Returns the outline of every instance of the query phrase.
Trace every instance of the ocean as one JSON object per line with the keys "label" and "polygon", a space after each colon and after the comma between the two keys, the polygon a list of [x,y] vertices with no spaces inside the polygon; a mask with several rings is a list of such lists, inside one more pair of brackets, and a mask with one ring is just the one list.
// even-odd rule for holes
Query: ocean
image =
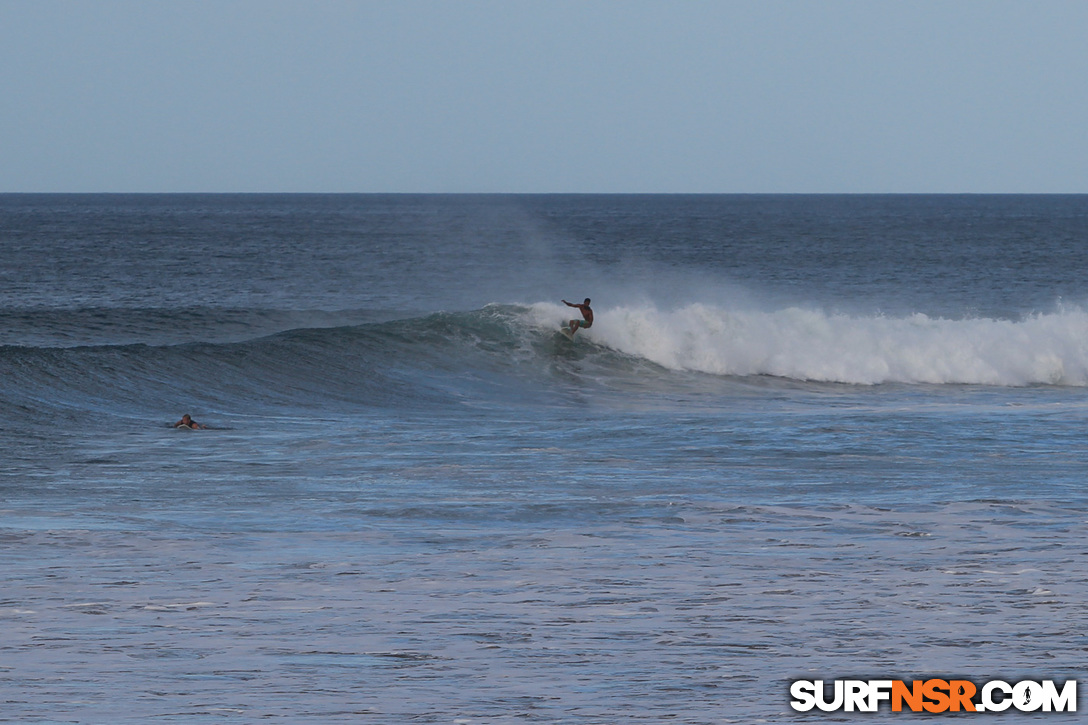
{"label": "ocean", "polygon": [[[792,681],[851,679],[1083,680],[1088,672],[1088,196],[0,195],[0,723],[779,723],[942,718],[938,715],[797,711],[790,705]],[[557,329],[584,298],[591,298],[596,323],[567,341]],[[1075,714],[1008,711],[1000,721],[1077,722]],[[187,412],[207,430],[175,430],[171,425]]]}

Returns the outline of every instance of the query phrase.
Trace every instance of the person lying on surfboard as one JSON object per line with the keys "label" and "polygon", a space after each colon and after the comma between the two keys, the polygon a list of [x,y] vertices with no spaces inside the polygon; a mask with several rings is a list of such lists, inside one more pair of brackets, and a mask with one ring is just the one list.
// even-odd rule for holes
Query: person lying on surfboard
{"label": "person lying on surfboard", "polygon": [[584,317],[584,321],[573,319],[569,321],[569,330],[572,337],[579,328],[587,329],[591,327],[593,323],[593,312],[590,306],[591,298],[586,298],[582,304],[571,303],[564,300],[561,301],[568,306],[579,309]]}
{"label": "person lying on surfboard", "polygon": [[173,428],[186,427],[193,429],[203,429],[205,426],[194,421],[189,414],[184,414],[181,420],[174,424]]}

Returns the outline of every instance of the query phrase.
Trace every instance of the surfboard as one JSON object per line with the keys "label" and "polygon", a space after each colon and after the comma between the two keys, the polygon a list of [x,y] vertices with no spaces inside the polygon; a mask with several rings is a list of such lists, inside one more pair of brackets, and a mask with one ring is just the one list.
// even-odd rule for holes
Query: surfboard
{"label": "surfboard", "polygon": [[568,339],[572,341],[574,340],[574,333],[572,333],[568,325],[562,325],[560,328],[560,332]]}
{"label": "surfboard", "polygon": [[179,425],[174,427],[177,430],[194,430],[193,428],[187,425]]}

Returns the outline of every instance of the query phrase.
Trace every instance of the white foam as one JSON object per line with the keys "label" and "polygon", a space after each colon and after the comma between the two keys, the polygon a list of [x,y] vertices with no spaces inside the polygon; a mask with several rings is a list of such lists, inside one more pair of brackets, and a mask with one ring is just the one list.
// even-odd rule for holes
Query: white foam
{"label": "white foam", "polygon": [[[860,384],[901,383],[951,383],[1017,386],[1033,384],[1088,385],[1088,312],[1077,308],[1027,316],[1019,320],[984,318],[947,319],[918,314],[902,317],[852,315],[795,307],[770,311],[729,309],[698,303],[674,310],[662,310],[650,305],[611,308],[597,313],[595,326],[580,334],[617,351],[646,359],[670,369],[725,375],[770,375],[803,380]],[[541,325],[565,318],[564,308],[544,303],[531,307],[532,318]]]}

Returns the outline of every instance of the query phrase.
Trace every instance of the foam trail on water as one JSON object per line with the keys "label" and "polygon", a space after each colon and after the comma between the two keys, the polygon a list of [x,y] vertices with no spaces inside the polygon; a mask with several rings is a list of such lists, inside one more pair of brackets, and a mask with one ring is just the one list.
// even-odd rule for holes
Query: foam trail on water
{"label": "foam trail on water", "polygon": [[[739,376],[770,375],[802,380],[859,384],[889,383],[976,384],[1015,386],[1035,384],[1088,385],[1088,311],[1074,308],[1012,320],[985,318],[949,319],[917,314],[904,317],[859,316],[793,307],[771,311],[736,310],[696,303],[676,310],[661,310],[652,305],[611,308],[597,312],[595,326],[583,334],[592,341],[621,352],[643,358],[670,369]],[[543,303],[530,308],[535,322],[568,317],[558,307]]]}

